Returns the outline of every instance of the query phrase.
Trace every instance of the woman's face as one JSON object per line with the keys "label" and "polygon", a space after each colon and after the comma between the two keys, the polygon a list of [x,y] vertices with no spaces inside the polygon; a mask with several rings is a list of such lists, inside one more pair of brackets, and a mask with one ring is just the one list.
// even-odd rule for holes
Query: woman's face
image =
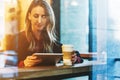
{"label": "woman's face", "polygon": [[48,17],[45,12],[45,9],[44,8],[40,6],[37,6],[33,8],[31,12],[31,14],[30,12],[28,17],[31,22],[33,34],[34,33],[36,36],[39,35],[41,31],[45,29],[47,22],[47,17]]}

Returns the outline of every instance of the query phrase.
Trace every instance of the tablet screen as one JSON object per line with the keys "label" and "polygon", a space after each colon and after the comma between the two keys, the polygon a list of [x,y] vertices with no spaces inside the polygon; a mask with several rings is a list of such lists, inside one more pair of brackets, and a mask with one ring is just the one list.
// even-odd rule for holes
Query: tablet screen
{"label": "tablet screen", "polygon": [[43,62],[38,65],[54,65],[62,59],[62,53],[36,53],[32,54],[34,55],[41,59],[42,61]]}

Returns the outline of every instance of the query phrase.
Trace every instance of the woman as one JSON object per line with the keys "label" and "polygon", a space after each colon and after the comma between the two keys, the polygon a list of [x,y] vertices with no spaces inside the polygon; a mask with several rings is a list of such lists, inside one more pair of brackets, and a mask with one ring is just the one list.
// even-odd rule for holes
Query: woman
{"label": "woman", "polygon": [[[26,32],[25,30],[26,39],[27,39],[29,43],[29,47],[28,45],[27,47],[31,53],[40,52],[61,52],[61,47],[60,49],[61,44],[57,44],[57,42],[55,32],[55,21],[53,11],[49,4],[44,0],[33,0],[31,3],[30,7],[28,9],[26,17]],[[28,56],[24,61],[25,66],[33,66],[41,62],[39,61],[41,60],[33,60],[36,59],[36,56]]]}
{"label": "woman", "polygon": [[[62,51],[61,46],[63,45],[59,43],[56,38],[55,31],[55,19],[53,11],[50,5],[44,0],[33,0],[30,5],[27,12],[26,17],[26,26],[25,31],[20,32],[17,36],[18,38],[18,50],[17,48],[18,55],[18,59],[19,67],[27,66],[28,67],[36,66],[40,64],[42,60],[38,59],[37,60],[37,56],[32,56],[32,54],[37,52],[42,53],[61,53]],[[73,54],[72,62],[74,63],[79,62],[80,62],[80,57],[76,55],[78,54]]]}

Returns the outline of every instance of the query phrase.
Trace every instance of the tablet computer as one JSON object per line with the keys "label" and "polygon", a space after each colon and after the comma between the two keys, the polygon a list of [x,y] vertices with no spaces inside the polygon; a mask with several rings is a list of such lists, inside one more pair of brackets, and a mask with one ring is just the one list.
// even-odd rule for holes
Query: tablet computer
{"label": "tablet computer", "polygon": [[56,63],[60,61],[61,59],[62,61],[62,58],[63,54],[61,53],[35,53],[32,55],[34,55],[41,59],[43,61],[38,65],[56,65]]}

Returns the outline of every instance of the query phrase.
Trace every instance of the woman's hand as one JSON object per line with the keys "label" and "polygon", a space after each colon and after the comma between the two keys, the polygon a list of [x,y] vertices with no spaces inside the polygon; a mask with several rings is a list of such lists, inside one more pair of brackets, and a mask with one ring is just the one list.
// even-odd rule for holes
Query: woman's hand
{"label": "woman's hand", "polygon": [[25,67],[32,67],[42,62],[42,60],[38,59],[37,56],[27,56],[25,60],[24,59],[24,63]]}
{"label": "woman's hand", "polygon": [[74,63],[77,61],[77,54],[75,53],[73,54],[72,55],[72,60],[71,58],[73,64]]}

